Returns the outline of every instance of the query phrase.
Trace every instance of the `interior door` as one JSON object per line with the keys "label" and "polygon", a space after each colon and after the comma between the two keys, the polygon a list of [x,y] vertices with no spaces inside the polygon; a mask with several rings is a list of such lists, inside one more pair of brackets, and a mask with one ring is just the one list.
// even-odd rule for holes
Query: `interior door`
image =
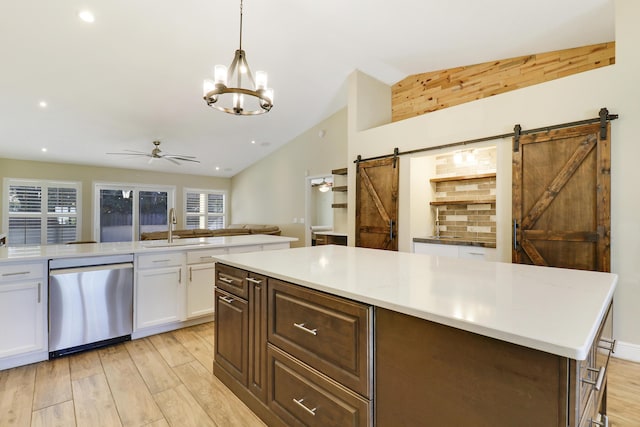
{"label": "interior door", "polygon": [[610,127],[607,122],[606,136],[601,138],[599,124],[580,126],[520,136],[519,144],[514,144],[513,163],[513,240],[512,261],[518,263],[609,272],[610,265]]}
{"label": "interior door", "polygon": [[397,231],[398,227],[398,198],[399,158],[387,158],[360,162],[357,169],[356,186],[356,246],[397,251],[398,247]]}

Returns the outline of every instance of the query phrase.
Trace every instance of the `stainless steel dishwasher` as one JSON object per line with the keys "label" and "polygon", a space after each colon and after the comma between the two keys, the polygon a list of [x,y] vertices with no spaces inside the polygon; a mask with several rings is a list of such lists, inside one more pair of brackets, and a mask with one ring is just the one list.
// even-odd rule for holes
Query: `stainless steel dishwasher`
{"label": "stainless steel dishwasher", "polygon": [[102,256],[50,260],[49,265],[49,357],[52,358],[131,339],[133,320],[133,254]]}

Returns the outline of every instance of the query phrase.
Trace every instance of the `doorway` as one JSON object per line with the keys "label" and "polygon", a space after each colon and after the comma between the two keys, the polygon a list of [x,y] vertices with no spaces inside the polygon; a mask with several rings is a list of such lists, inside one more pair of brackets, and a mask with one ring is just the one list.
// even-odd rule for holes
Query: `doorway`
{"label": "doorway", "polygon": [[333,175],[328,174],[306,177],[305,188],[306,211],[305,216],[305,246],[313,246],[313,235],[314,231],[330,231],[334,229],[333,207],[332,209],[333,198],[332,189],[334,181]]}

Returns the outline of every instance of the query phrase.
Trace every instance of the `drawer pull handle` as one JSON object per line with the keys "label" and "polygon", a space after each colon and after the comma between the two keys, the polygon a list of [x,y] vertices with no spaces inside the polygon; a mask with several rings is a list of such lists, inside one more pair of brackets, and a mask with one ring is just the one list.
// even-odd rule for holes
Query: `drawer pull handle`
{"label": "drawer pull handle", "polygon": [[484,253],[480,252],[469,252],[470,255],[479,256],[484,256]]}
{"label": "drawer pull handle", "polygon": [[41,302],[41,293],[42,283],[39,282],[38,285],[37,302],[39,305]]}
{"label": "drawer pull handle", "polygon": [[169,259],[162,259],[160,260],[152,260],[152,262],[157,263],[169,262],[171,260]]}
{"label": "drawer pull handle", "polygon": [[317,336],[317,330],[316,328],[312,329],[307,328],[304,323],[293,323],[293,326],[302,330],[312,335]]}
{"label": "drawer pull handle", "polygon": [[607,415],[602,415],[601,413],[601,421],[593,420],[595,419],[590,419],[590,425],[592,426],[594,425],[604,427],[609,427],[609,420]]}
{"label": "drawer pull handle", "polygon": [[303,404],[304,400],[305,399],[297,399],[293,398],[293,402],[294,402],[299,406],[303,408],[306,412],[313,416],[317,415],[315,413],[317,409],[317,408],[310,409],[305,405]]}
{"label": "drawer pull handle", "polygon": [[249,282],[256,284],[258,284],[258,285],[262,283],[262,280],[255,279],[250,277],[249,276],[246,280]]}
{"label": "drawer pull handle", "polygon": [[606,372],[606,368],[603,366],[599,369],[592,368],[588,368],[587,367],[588,371],[594,372],[598,372],[598,375],[595,382],[589,379],[583,378],[582,381],[588,384],[594,385],[593,386],[596,391],[600,391],[603,382],[605,377]]}
{"label": "drawer pull handle", "polygon": [[20,272],[4,273],[3,272],[2,277],[14,276],[21,275],[25,275],[30,273],[30,271],[22,271]]}
{"label": "drawer pull handle", "polygon": [[210,256],[201,256],[198,258],[203,259],[212,259],[215,257],[212,255],[208,255]]}
{"label": "drawer pull handle", "polygon": [[233,303],[234,299],[230,297],[225,296],[221,296],[220,299],[225,302],[230,304]]}
{"label": "drawer pull handle", "polygon": [[219,277],[219,280],[225,283],[229,284],[233,284],[233,280],[225,277]]}
{"label": "drawer pull handle", "polygon": [[602,342],[598,344],[599,348],[610,351],[611,353],[615,353],[615,350],[616,340],[612,340],[604,338],[601,338],[600,341]]}

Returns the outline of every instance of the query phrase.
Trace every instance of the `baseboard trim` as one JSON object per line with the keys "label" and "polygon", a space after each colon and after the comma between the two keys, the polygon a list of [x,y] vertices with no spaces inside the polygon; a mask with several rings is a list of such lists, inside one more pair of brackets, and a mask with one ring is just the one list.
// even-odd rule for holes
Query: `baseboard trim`
{"label": "baseboard trim", "polygon": [[149,336],[167,332],[183,328],[197,325],[203,323],[210,322],[215,320],[215,316],[216,315],[212,314],[201,317],[181,322],[174,322],[167,324],[161,325],[145,328],[138,329],[131,333],[131,339],[137,339]]}
{"label": "baseboard trim", "polygon": [[615,351],[612,356],[614,357],[640,363],[640,345],[636,344],[619,341],[616,341]]}

